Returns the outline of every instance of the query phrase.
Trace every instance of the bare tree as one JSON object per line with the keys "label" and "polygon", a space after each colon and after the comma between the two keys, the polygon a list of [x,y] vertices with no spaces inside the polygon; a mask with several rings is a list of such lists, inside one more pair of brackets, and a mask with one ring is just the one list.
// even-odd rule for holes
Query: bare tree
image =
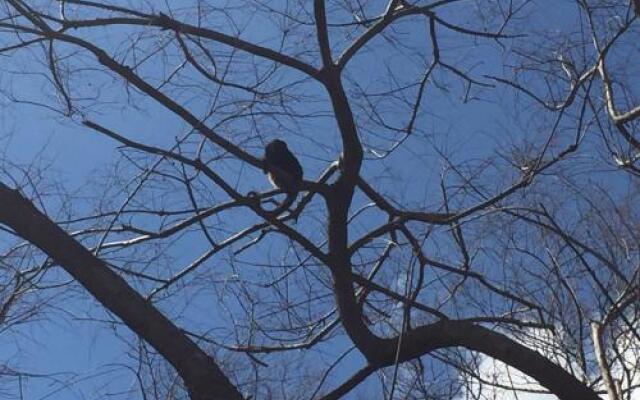
{"label": "bare tree", "polygon": [[[562,399],[629,399],[638,383],[639,214],[637,210],[640,143],[637,137],[640,109],[638,18],[632,1],[350,1],[241,1],[225,4],[201,0],[141,3],[79,0],[4,1],[0,22],[4,70],[12,79],[1,88],[13,107],[29,107],[58,117],[73,129],[112,140],[120,155],[115,168],[94,181],[98,197],[70,196],[71,215],[61,219],[36,202],[37,185],[0,184],[0,220],[11,234],[42,250],[42,257],[61,267],[111,314],[106,324],[124,323],[128,327],[138,391],[147,398],[230,399],[237,398],[339,398],[349,393],[374,393],[376,398],[482,398],[497,389],[518,393],[550,394]],[[266,142],[276,137],[286,140],[305,166],[301,198],[283,215],[268,212],[284,196],[281,190],[267,190],[260,157]],[[536,384],[510,379],[512,368]],[[489,359],[507,366],[487,369]],[[38,90],[19,90],[39,81]],[[167,361],[175,370],[161,373]]]}

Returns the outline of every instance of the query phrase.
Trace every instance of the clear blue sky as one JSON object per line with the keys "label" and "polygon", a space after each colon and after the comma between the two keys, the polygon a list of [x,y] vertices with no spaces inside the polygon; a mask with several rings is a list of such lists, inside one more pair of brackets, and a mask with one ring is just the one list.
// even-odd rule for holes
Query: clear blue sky
{"label": "clear blue sky", "polygon": [[[474,88],[470,94],[485,101],[462,102],[465,91],[462,81],[449,73],[439,71],[434,75],[441,87],[430,86],[425,100],[427,112],[419,118],[421,134],[408,140],[394,155],[383,161],[366,162],[364,177],[381,177],[377,182],[380,190],[412,204],[435,204],[440,198],[436,184],[443,169],[442,161],[435,149],[451,155],[454,160],[475,163],[507,145],[511,139],[526,136],[533,142],[545,137],[537,132],[520,132],[521,121],[512,120],[513,109],[507,106],[514,100],[503,88],[491,91]],[[16,329],[18,340],[0,340],[0,352],[5,360],[18,360],[25,370],[36,373],[75,373],[81,381],[48,397],[52,399],[91,398],[94,388],[106,385],[114,392],[128,389],[135,384],[133,376],[111,366],[124,361],[124,344],[109,329],[73,318],[101,315],[101,310],[90,297],[78,292],[61,302],[53,300],[54,308],[42,322],[27,324]],[[5,159],[21,164],[35,162],[47,165],[47,174],[60,182],[72,193],[88,194],[87,181],[104,174],[118,155],[114,142],[99,136],[78,124],[37,106],[13,103],[7,99],[0,99],[0,126],[4,135]],[[115,129],[120,129],[140,140],[166,145],[186,130],[185,125],[155,104],[144,104],[144,112],[127,106],[121,82],[114,80],[111,87],[104,87],[103,95],[122,101],[118,106],[102,108],[99,121]],[[329,160],[337,158],[339,142],[333,121],[325,117],[303,121],[304,130],[298,137],[286,136],[304,166],[307,179],[316,176]],[[501,74],[501,56],[493,41],[472,39],[439,29],[442,50],[447,62],[471,70],[475,77]],[[1,81],[24,98],[40,98],[43,92],[51,97],[52,91],[39,76],[22,76],[19,62],[13,65],[2,59]],[[383,82],[386,65],[378,61],[387,57],[388,47],[354,59],[349,71],[361,86],[375,87]],[[546,13],[544,19],[531,18],[540,30],[553,26],[572,28],[576,14],[571,1],[548,1],[530,5],[532,14],[550,6],[555,7],[556,13]],[[251,24],[244,36],[260,44],[273,43],[273,27],[258,21]],[[207,245],[202,237],[170,250],[176,258],[191,259],[196,249],[201,250]],[[197,326],[200,310],[208,306],[211,299],[204,297],[182,313],[182,319]],[[37,399],[51,391],[50,381],[33,379],[29,384],[28,399]],[[421,46],[424,40],[424,24],[407,25],[412,33],[406,47]],[[414,66],[388,56],[389,66],[412,77],[419,73]],[[336,376],[355,371],[363,362],[358,355],[347,359],[337,370]],[[264,188],[266,183],[261,175],[246,173],[250,177],[246,190]],[[307,112],[327,109],[327,105],[297,105]],[[369,136],[364,141],[373,146],[384,145],[384,141]],[[119,37],[109,37],[110,46],[116,46]],[[171,1],[172,8],[191,1]],[[432,50],[425,44],[421,49],[427,56]],[[399,184],[398,176],[414,176]],[[307,89],[314,95],[319,88],[310,85]],[[336,346],[347,347],[346,341],[336,341]],[[64,275],[52,276],[51,280],[64,280]],[[453,8],[464,17],[464,8]],[[255,145],[251,150],[257,156],[260,151]],[[354,226],[353,233],[360,232],[359,226]],[[158,11],[165,9],[158,1]],[[117,370],[116,374],[102,372]]]}

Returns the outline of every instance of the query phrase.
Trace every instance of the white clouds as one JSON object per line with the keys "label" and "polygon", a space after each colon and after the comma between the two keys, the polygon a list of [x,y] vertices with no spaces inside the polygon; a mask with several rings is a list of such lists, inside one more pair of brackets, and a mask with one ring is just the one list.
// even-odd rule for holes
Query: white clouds
{"label": "white clouds", "polygon": [[[472,382],[468,393],[459,396],[456,400],[479,399],[494,400],[557,400],[556,396],[544,393],[545,389],[534,380],[517,370],[497,360],[481,355],[477,370],[480,378],[470,378]],[[620,361],[614,362],[612,369],[612,374],[622,388],[627,388],[633,386],[640,386],[640,347],[635,336],[627,335],[617,340],[617,349],[620,356],[617,360],[623,360],[624,368]],[[546,331],[536,331],[530,331],[525,341],[528,346],[547,356],[551,360],[569,370],[569,362],[562,362],[563,353],[558,351],[561,347],[559,343],[561,335],[553,335]],[[636,389],[632,392],[631,400],[640,400],[640,389]],[[577,365],[571,362],[573,371],[578,371]],[[607,395],[603,393],[600,397],[607,400]]]}
{"label": "white clouds", "polygon": [[[483,356],[478,368],[481,380],[476,379],[471,389],[473,393],[468,393],[466,397],[461,397],[459,400],[470,398],[516,400],[556,400],[557,396],[541,393],[545,390],[538,383],[515,369],[507,366],[502,362]],[[511,390],[506,387],[512,387],[520,390]]]}

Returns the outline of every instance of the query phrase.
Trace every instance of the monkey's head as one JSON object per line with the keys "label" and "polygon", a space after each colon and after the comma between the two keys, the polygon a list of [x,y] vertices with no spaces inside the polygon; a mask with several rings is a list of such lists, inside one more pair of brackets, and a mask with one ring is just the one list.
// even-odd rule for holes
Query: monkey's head
{"label": "monkey's head", "polygon": [[268,160],[274,156],[278,156],[283,154],[287,152],[288,150],[287,144],[283,140],[276,139],[267,144],[265,151],[265,155]]}

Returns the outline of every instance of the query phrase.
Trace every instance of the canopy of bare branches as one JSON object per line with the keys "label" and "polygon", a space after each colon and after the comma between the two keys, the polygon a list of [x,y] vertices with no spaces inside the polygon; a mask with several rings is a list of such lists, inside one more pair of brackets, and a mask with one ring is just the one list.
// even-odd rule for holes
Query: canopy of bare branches
{"label": "canopy of bare branches", "polygon": [[[68,332],[88,326],[93,334],[111,338],[100,351],[119,357],[105,370],[59,375],[58,365],[8,358],[0,371],[8,397],[27,398],[65,392],[65,398],[162,399],[331,399],[344,398],[427,399],[542,398],[619,400],[637,398],[640,381],[640,194],[640,4],[634,0],[313,0],[166,1],[8,0],[0,1],[0,85],[3,138],[0,220],[3,231],[0,270],[1,352],[42,346],[43,330],[63,324]],[[282,191],[271,189],[262,172],[264,145],[275,138],[284,139],[305,168],[302,190],[291,208],[279,215],[269,212],[284,200]],[[61,156],[74,140],[82,141],[86,154],[80,164]],[[90,346],[73,351],[91,353]]]}

